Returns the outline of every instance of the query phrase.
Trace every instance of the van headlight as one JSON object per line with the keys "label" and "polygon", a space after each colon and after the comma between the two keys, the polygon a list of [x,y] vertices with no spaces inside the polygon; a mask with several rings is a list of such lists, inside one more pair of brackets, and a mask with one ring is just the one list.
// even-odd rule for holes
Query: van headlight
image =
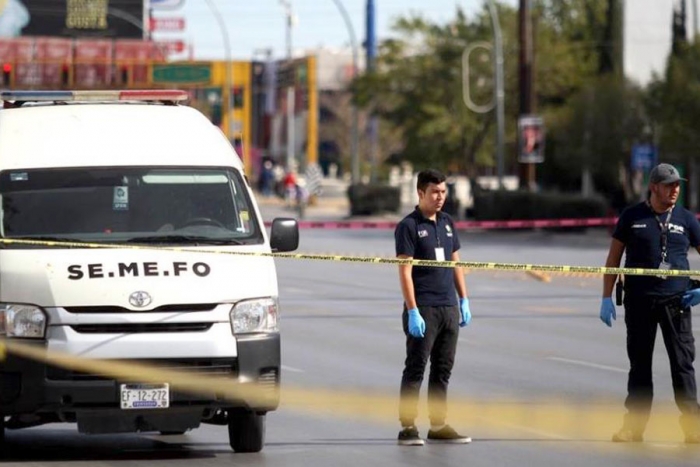
{"label": "van headlight", "polygon": [[278,331],[278,302],[277,298],[266,298],[260,299],[242,301],[234,305],[230,313],[230,318],[233,334],[263,332],[274,332]]}
{"label": "van headlight", "polygon": [[41,339],[45,337],[47,318],[43,310],[36,306],[24,304],[0,303],[0,336],[7,337],[11,337]]}

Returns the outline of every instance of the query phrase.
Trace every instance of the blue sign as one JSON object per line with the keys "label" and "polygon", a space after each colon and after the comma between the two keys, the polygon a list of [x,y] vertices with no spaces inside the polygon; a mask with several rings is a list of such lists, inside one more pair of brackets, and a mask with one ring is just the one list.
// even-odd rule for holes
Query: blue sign
{"label": "blue sign", "polygon": [[169,10],[180,8],[184,2],[184,0],[149,0],[149,7],[155,9],[171,9]]}
{"label": "blue sign", "polygon": [[648,172],[656,165],[658,156],[656,147],[650,144],[637,144],[632,147],[631,166],[632,170]]}

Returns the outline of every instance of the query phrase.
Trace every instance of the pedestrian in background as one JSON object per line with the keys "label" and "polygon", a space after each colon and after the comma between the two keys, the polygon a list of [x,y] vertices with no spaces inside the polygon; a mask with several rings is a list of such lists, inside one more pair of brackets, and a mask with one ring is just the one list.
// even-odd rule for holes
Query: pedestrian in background
{"label": "pedestrian in background", "polygon": [[[399,275],[404,304],[402,318],[404,331],[406,335],[406,357],[400,390],[399,418],[402,428],[397,438],[400,445],[424,445],[415,424],[420,389],[428,360],[431,361],[428,388],[428,408],[431,427],[427,436],[428,442],[457,443],[470,443],[471,439],[458,433],[446,423],[447,405],[447,389],[453,366],[460,327],[469,324],[471,316],[463,270],[459,268],[414,266],[410,265],[399,265]],[[441,211],[446,198],[446,177],[435,169],[419,172],[417,182],[418,206],[397,225],[395,232],[396,256],[401,259],[446,260],[459,261],[460,243],[451,217]]]}
{"label": "pedestrian in background", "polygon": [[[663,270],[689,270],[688,251],[691,246],[700,252],[700,224],[691,212],[677,204],[682,179],[676,168],[663,162],[651,170],[648,199],[623,211],[617,223],[606,262],[606,267],[619,267],[623,251],[626,255],[625,268],[660,269],[659,276],[644,276],[626,275],[624,282],[624,304],[627,335],[627,350],[630,366],[628,377],[628,394],[625,403],[627,409],[622,428],[611,437],[614,442],[641,442],[649,418],[653,397],[652,360],[657,327],[660,328],[669,357],[675,401],[681,412],[680,423],[685,435],[685,443],[700,443],[700,410],[697,399],[697,389],[694,368],[695,347],[691,321],[691,307],[700,303],[700,289],[694,288],[688,276],[663,276]],[[612,298],[616,275],[605,275],[600,316],[601,320],[610,327],[617,315]]]}

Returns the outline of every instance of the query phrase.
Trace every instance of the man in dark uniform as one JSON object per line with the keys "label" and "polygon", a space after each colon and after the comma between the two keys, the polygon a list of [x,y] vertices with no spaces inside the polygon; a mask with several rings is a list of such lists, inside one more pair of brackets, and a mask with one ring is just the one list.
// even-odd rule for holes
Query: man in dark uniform
{"label": "man in dark uniform", "polygon": [[[399,265],[399,273],[404,305],[402,318],[404,331],[406,335],[406,359],[401,383],[399,416],[402,427],[397,442],[402,445],[424,445],[415,424],[419,392],[428,360],[431,361],[428,390],[428,404],[431,427],[427,437],[429,442],[454,443],[470,443],[471,439],[458,433],[445,423],[447,408],[447,388],[454,362],[460,326],[466,326],[471,319],[463,268],[423,267],[408,265]],[[415,210],[398,224],[394,232],[397,258],[459,261],[460,243],[451,217],[441,211],[446,198],[446,177],[438,171],[426,170],[418,174],[417,188],[419,203]]]}
{"label": "man in dark uniform", "polygon": [[[643,434],[648,421],[653,398],[652,359],[657,327],[660,327],[669,358],[676,404],[681,412],[680,422],[685,435],[685,443],[700,443],[700,409],[698,405],[695,374],[693,366],[695,351],[691,320],[691,307],[700,303],[700,289],[691,287],[688,276],[664,276],[661,272],[659,276],[626,276],[624,282],[624,303],[627,334],[627,351],[630,363],[628,379],[628,395],[625,402],[628,412],[625,416],[623,426],[612,438],[614,442],[638,442],[643,440]],[[689,270],[688,251],[691,246],[700,252],[700,224],[691,212],[676,204],[682,179],[674,166],[661,163],[650,172],[649,199],[625,210],[619,218],[613,237],[606,263],[606,267],[619,267],[622,255],[626,252],[625,267],[667,270]],[[603,298],[600,311],[600,319],[610,327],[617,311],[611,297],[616,279],[616,275],[606,275],[604,279]]]}

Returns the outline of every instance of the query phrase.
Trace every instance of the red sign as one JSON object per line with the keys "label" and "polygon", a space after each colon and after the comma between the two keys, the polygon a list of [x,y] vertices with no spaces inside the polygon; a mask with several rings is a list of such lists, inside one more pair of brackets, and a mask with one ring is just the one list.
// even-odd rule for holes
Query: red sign
{"label": "red sign", "polygon": [[126,66],[131,72],[131,84],[148,83],[148,62],[151,60],[164,60],[163,54],[158,52],[154,43],[137,40],[120,40],[115,43],[115,61],[122,67]]}
{"label": "red sign", "polygon": [[72,61],[73,49],[72,41],[70,39],[52,38],[37,38],[35,44],[35,57],[41,70],[41,84],[45,86],[60,86],[62,83],[62,74],[66,66],[69,66]]}
{"label": "red sign", "polygon": [[76,65],[75,67],[74,84],[78,87],[92,88],[105,86],[111,84],[112,80],[112,75],[111,71],[113,42],[110,40],[76,40],[75,44],[74,55]]}
{"label": "red sign", "polygon": [[185,30],[185,18],[155,18],[151,17],[149,22],[150,26],[150,31],[178,32]]}
{"label": "red sign", "polygon": [[181,53],[185,51],[186,47],[184,41],[180,40],[174,40],[170,41],[157,41],[155,45],[168,53]]}
{"label": "red sign", "polygon": [[14,44],[14,58],[16,62],[14,81],[15,88],[31,87],[40,86],[42,77],[40,66],[35,63],[31,63],[34,57],[34,40],[21,38],[17,38],[13,40]]}

